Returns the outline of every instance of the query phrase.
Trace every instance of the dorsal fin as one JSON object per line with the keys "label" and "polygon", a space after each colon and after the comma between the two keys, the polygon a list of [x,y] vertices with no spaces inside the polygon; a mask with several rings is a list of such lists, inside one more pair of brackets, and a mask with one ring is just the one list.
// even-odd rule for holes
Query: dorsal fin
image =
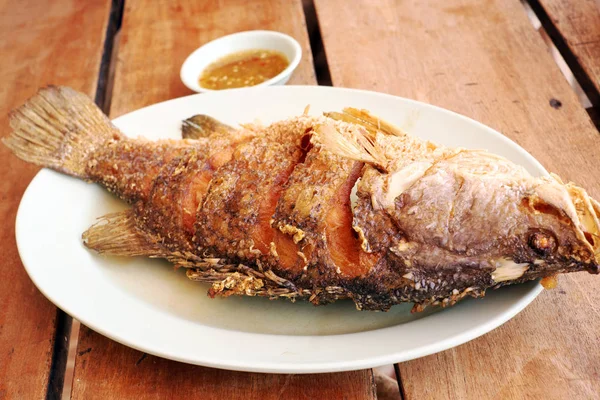
{"label": "dorsal fin", "polygon": [[230,134],[236,130],[232,127],[223,123],[214,118],[207,115],[199,114],[182,121],[182,139],[194,139],[205,138],[215,134]]}
{"label": "dorsal fin", "polygon": [[323,146],[327,150],[342,157],[371,164],[380,170],[387,172],[388,164],[388,160],[384,151],[365,129],[358,127],[358,129],[346,129],[342,132],[332,123],[325,123],[315,127],[312,139]]}
{"label": "dorsal fin", "polygon": [[343,109],[342,113],[336,112],[327,112],[323,114],[330,118],[362,126],[374,137],[377,132],[380,132],[388,135],[399,136],[403,136],[407,135],[397,127],[387,122],[376,116],[372,115],[369,111],[362,109],[358,109],[351,107],[347,107]]}

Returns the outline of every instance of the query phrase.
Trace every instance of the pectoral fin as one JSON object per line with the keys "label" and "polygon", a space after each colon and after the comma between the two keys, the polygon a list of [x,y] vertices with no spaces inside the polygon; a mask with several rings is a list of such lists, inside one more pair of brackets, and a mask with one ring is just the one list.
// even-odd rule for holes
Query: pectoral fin
{"label": "pectoral fin", "polygon": [[100,218],[100,221],[95,224],[82,234],[82,238],[85,246],[98,252],[112,255],[125,256],[146,256],[156,258],[167,258],[170,253],[167,249],[162,246],[158,238],[138,227],[134,210],[130,209],[125,211],[106,215]]}

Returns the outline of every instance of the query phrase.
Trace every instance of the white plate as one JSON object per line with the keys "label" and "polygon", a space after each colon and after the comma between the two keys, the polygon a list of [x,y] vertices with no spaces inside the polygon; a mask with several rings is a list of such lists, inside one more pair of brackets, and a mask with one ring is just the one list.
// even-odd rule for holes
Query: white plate
{"label": "white plate", "polygon": [[[309,373],[354,370],[413,359],[451,348],[488,332],[513,317],[534,299],[542,288],[536,282],[490,291],[484,299],[468,299],[449,309],[410,314],[410,305],[395,306],[387,313],[357,311],[349,300],[318,308],[303,302],[272,301],[262,298],[209,299],[206,295],[207,286],[187,280],[182,270],[174,272],[165,261],[97,256],[82,245],[81,235],[99,216],[126,208],[123,203],[99,187],[49,170],[42,170],[32,181],[22,199],[16,220],[16,234],[19,252],[29,275],[41,292],[60,308],[89,327],[119,342],[151,354],[189,363],[235,370],[281,373]],[[430,105],[382,94],[340,88],[287,86],[244,89],[190,96],[161,103],[130,113],[115,120],[115,124],[130,136],[142,135],[154,139],[179,137],[180,121],[197,113],[204,113],[231,124],[261,119],[264,123],[300,114],[309,103],[312,114],[352,106],[367,109],[414,135],[449,145],[473,148],[487,148],[522,165],[535,175],[545,174],[543,167],[530,155],[516,144],[492,129],[465,117]]]}

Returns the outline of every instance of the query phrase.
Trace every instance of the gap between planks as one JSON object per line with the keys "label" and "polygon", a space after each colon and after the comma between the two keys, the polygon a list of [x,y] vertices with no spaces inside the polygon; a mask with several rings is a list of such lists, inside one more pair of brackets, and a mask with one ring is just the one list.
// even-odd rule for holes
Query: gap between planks
{"label": "gap between planks", "polygon": [[600,112],[599,108],[593,107],[591,107],[586,110],[592,121],[598,130],[600,131]]}
{"label": "gap between planks", "polygon": [[[77,352],[80,327],[80,322],[70,317],[59,309],[57,321],[65,321],[58,325],[52,361],[52,367],[47,398],[69,400],[71,396],[74,374],[74,365]],[[111,8],[108,21],[96,90],[95,103],[108,115],[110,108],[119,40],[119,33],[122,22],[125,0],[112,0]],[[62,370],[62,374],[54,373]],[[57,350],[57,344],[62,345]],[[64,341],[59,339],[64,336]]]}
{"label": "gap between planks", "polygon": [[56,328],[54,339],[54,343],[52,353],[51,364],[46,393],[46,399],[51,400],[60,399],[63,391],[66,374],[66,370],[70,341],[70,335],[72,323],[72,318],[57,307]]}
{"label": "gap between planks", "polygon": [[112,96],[112,90],[115,66],[117,58],[118,44],[118,35],[122,22],[125,0],[112,0],[111,10],[107,27],[103,52],[99,74],[95,100],[96,104],[108,115],[110,108],[110,103]]}
{"label": "gap between planks", "polygon": [[571,87],[576,93],[581,104],[585,109],[591,107],[591,103],[569,66],[563,57],[550,36],[549,36],[539,18],[526,0],[521,0],[521,3],[525,9],[527,15],[530,22],[534,28],[540,35],[544,43],[548,48],[553,59],[559,68],[562,74],[568,82]]}
{"label": "gap between planks", "polygon": [[[592,106],[590,99],[582,87],[584,85],[588,85],[595,94],[593,85],[589,86],[589,76],[586,82],[580,81],[578,77],[571,68],[569,63],[563,57],[562,52],[556,47],[559,46],[547,32],[546,27],[547,25],[541,22],[536,11],[531,7],[530,2],[538,0],[521,0],[521,3],[524,7],[531,23],[536,31],[541,35],[544,42],[549,49],[553,59],[559,68],[561,72],[571,87],[578,97],[582,106],[586,109],[588,115],[596,128],[600,132],[600,114],[598,106]],[[549,21],[547,24],[554,26]],[[566,50],[570,51],[567,45]],[[587,76],[583,71],[580,72]]]}
{"label": "gap between planks", "polygon": [[[578,88],[584,93],[591,105],[598,107],[600,106],[600,95],[592,79],[586,72],[582,65],[567,43],[556,24],[552,20],[542,5],[539,0],[522,0],[522,4],[526,7],[531,21],[530,9],[543,28],[537,30],[542,34],[544,41],[551,48],[553,57],[560,67],[560,63],[557,59],[557,55],[565,66],[573,76],[577,86],[576,91],[581,99],[581,96],[577,89]],[[583,105],[586,109],[591,106],[583,101]],[[547,40],[544,35],[548,36],[552,43]],[[572,81],[567,78],[573,87]],[[564,73],[563,68],[560,70]],[[537,28],[534,23],[534,27]]]}
{"label": "gap between planks", "polygon": [[406,398],[404,387],[401,376],[401,373],[397,362],[394,365],[394,370],[396,375],[396,379],[398,383],[398,388],[401,400],[405,400]]}
{"label": "gap between planks", "polygon": [[302,0],[304,15],[312,53],[313,57],[313,63],[316,75],[318,86],[332,86],[331,76],[325,52],[318,18],[313,0]]}

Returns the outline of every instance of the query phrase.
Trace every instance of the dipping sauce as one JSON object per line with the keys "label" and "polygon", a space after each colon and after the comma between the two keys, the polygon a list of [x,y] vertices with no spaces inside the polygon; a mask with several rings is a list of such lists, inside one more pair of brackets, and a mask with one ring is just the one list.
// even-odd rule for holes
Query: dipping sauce
{"label": "dipping sauce", "polygon": [[289,64],[288,59],[281,53],[276,51],[255,49],[234,53],[226,56],[209,65],[202,73],[199,79],[200,86],[208,89],[217,90],[253,86],[270,79],[282,72]]}

